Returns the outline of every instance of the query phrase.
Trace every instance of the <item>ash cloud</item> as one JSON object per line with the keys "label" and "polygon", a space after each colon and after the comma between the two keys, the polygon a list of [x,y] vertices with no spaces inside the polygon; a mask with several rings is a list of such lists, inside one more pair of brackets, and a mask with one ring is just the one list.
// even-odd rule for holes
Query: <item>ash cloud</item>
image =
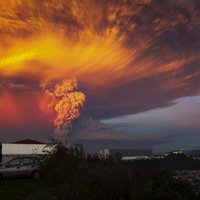
{"label": "ash cloud", "polygon": [[66,136],[70,131],[70,126],[71,128],[72,123],[75,119],[79,118],[81,114],[81,110],[82,110],[85,104],[86,98],[85,94],[84,94],[78,90],[78,84],[76,80],[63,80],[60,85],[59,83],[55,84],[52,89],[48,84],[44,83],[41,84],[41,85],[45,91],[46,94],[52,98],[51,102],[50,100],[48,107],[49,106],[55,111],[57,115],[55,119],[54,120],[54,128],[55,140],[59,143],[63,143],[67,139]]}
{"label": "ash cloud", "polygon": [[[107,68],[110,63],[106,63],[102,69],[92,59],[88,61],[88,66],[79,66],[79,68],[73,68],[68,71],[67,66],[65,75],[73,75],[79,79],[82,87],[87,96],[88,101],[86,110],[87,114],[99,119],[113,117],[140,112],[160,107],[165,107],[173,104],[173,100],[184,96],[199,95],[200,75],[199,71],[200,59],[200,4],[198,0],[181,0],[175,1],[171,0],[133,1],[132,0],[106,1],[91,0],[85,1],[78,0],[70,1],[59,0],[54,3],[50,1],[25,0],[23,3],[19,1],[14,2],[8,0],[0,2],[0,17],[1,23],[0,27],[1,43],[1,48],[4,50],[12,45],[13,40],[18,39],[28,39],[33,38],[44,32],[62,33],[64,37],[75,43],[81,39],[83,35],[87,38],[94,35],[99,37],[112,39],[121,45],[121,49],[131,52],[129,57],[122,58],[130,60],[119,68],[114,64]],[[36,80],[42,77],[33,73],[24,73],[24,76],[29,76],[30,82],[22,78],[20,84],[31,86],[36,93],[40,88],[34,84],[40,84]],[[38,74],[43,72],[46,63],[36,60],[25,63],[28,67],[30,63],[32,68],[39,68]],[[21,71],[9,76],[3,74],[5,82],[12,85],[14,80],[21,72]],[[102,60],[110,55],[110,52],[100,59]],[[16,83],[16,90],[21,90],[18,87]],[[57,65],[53,72],[57,72]],[[80,74],[75,73],[80,70]],[[79,69],[83,67],[84,71]],[[94,56],[98,57],[98,53]],[[63,46],[65,46],[64,39]]]}
{"label": "ash cloud", "polygon": [[154,133],[150,135],[149,136],[140,132],[136,133],[137,132],[132,132],[133,128],[135,128],[135,125],[123,123],[124,124],[117,123],[115,124],[105,123],[99,120],[96,120],[86,115],[82,115],[79,119],[75,120],[72,125],[72,130],[71,139],[76,141],[81,140],[106,140],[127,141],[127,140],[134,141],[150,141],[165,142],[169,140],[169,135],[167,136],[163,136],[159,134],[155,133]]}

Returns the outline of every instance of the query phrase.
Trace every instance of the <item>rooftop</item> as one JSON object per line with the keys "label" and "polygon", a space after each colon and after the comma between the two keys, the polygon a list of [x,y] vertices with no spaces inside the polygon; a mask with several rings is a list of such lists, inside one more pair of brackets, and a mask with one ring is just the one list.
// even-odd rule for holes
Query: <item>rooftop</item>
{"label": "rooftop", "polygon": [[15,144],[46,144],[44,143],[43,142],[31,139],[23,139],[25,140],[21,140],[13,142]]}

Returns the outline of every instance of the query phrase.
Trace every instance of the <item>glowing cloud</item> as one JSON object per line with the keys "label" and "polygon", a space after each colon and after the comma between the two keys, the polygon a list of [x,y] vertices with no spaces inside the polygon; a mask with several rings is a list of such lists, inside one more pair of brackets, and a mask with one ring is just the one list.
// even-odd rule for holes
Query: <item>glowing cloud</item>
{"label": "glowing cloud", "polygon": [[3,67],[8,65],[22,62],[26,60],[29,60],[35,57],[37,54],[36,52],[32,52],[30,53],[25,53],[11,57],[9,57],[5,58],[0,61],[0,67]]}

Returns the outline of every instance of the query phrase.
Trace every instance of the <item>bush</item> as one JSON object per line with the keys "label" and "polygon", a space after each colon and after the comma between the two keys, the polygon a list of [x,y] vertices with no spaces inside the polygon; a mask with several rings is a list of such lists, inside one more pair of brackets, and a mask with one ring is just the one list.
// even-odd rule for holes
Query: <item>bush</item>
{"label": "bush", "polygon": [[77,145],[70,149],[65,148],[61,146],[58,146],[56,151],[52,155],[48,156],[45,162],[44,167],[45,176],[48,181],[51,194],[58,200],[157,200],[161,199],[166,200],[174,199],[179,200],[195,200],[196,198],[189,184],[183,181],[173,179],[172,175],[162,170],[138,170],[134,169],[130,166],[126,165],[118,159],[109,159],[105,160],[99,159],[97,155],[85,157],[82,146],[81,145]]}

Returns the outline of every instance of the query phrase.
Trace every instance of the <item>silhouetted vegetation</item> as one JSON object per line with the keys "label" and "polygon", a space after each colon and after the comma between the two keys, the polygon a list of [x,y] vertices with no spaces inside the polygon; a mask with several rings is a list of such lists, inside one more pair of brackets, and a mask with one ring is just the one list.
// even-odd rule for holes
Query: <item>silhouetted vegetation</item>
{"label": "silhouetted vegetation", "polygon": [[83,149],[81,145],[75,145],[74,148],[69,149],[59,146],[55,152],[46,159],[44,166],[45,179],[47,179],[50,196],[49,194],[49,199],[68,200],[161,200],[193,200],[198,199],[188,182],[174,179],[170,173],[164,170],[153,169],[149,168],[139,168],[134,166],[134,162],[124,162],[120,161],[120,156],[117,154],[115,158],[110,157],[107,159],[99,159],[98,155],[89,155],[85,157]]}
{"label": "silhouetted vegetation", "polygon": [[177,155],[172,154],[167,156],[163,159],[156,159],[146,160],[142,160],[126,161],[125,164],[134,168],[139,169],[164,169],[169,171],[180,170],[200,170],[200,160],[193,160],[193,158],[192,157],[188,157],[183,154]]}

